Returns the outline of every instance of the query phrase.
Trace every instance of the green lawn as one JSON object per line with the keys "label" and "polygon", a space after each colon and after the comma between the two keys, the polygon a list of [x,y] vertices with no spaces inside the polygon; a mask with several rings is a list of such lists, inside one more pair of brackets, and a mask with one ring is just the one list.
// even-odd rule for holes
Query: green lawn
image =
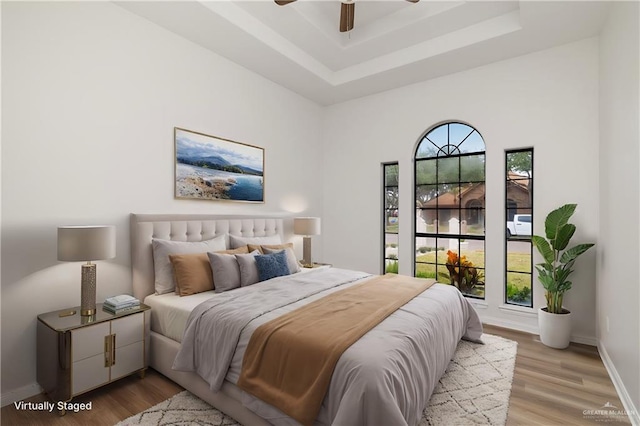
{"label": "green lawn", "polygon": [[[435,252],[432,251],[424,254],[420,254],[416,256],[416,262],[431,262],[429,263],[416,263],[416,276],[427,278],[434,278],[439,282],[449,284],[451,283],[445,264],[447,260],[447,250],[439,250]],[[470,252],[468,251],[464,254],[470,262],[482,268],[484,267],[484,251],[480,250]],[[484,286],[474,288],[473,295],[481,297],[484,297]],[[436,266],[432,263],[438,263],[438,276],[436,276]]]}
{"label": "green lawn", "polygon": [[[430,252],[416,256],[416,262],[425,262],[416,264],[416,275],[421,277],[430,278],[436,278],[439,282],[450,283],[448,272],[444,265],[447,259],[446,250],[441,250],[436,253]],[[529,253],[509,253],[507,262],[511,270],[522,272],[530,272],[530,266],[531,262]],[[529,274],[507,273],[507,284],[514,287],[518,290],[531,287],[531,277]],[[485,267],[484,251],[478,250],[465,253],[467,260],[480,267]],[[436,277],[436,265],[433,263],[438,263],[438,277]]]}
{"label": "green lawn", "polygon": [[[449,284],[450,280],[445,265],[447,258],[447,250],[440,250],[436,252],[432,251],[422,254],[416,255],[416,276],[427,278],[435,278],[440,282]],[[510,291],[514,293],[525,288],[531,289],[531,275],[529,275],[531,261],[529,253],[516,253],[508,253],[507,263],[512,271],[525,272],[525,274],[511,272],[507,274],[507,286],[516,288]],[[467,259],[479,267],[484,268],[484,250],[465,252]],[[387,272],[393,272],[397,273],[397,263],[387,266]],[[439,276],[436,278],[436,267],[435,263],[438,263],[438,270]],[[485,289],[481,289],[478,295],[483,295]]]}

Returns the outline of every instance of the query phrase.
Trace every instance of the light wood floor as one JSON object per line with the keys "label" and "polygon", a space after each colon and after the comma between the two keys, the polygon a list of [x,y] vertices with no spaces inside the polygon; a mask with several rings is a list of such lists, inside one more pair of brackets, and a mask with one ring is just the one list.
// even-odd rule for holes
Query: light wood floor
{"label": "light wood floor", "polygon": [[[518,348],[507,425],[571,425],[602,424],[602,419],[591,419],[583,415],[583,411],[599,409],[608,402],[624,410],[595,347],[573,344],[566,350],[555,350],[542,345],[538,340],[538,336],[491,326],[485,326],[485,332],[501,336],[518,342]],[[179,392],[183,389],[153,370],[149,370],[143,381],[134,375],[76,398],[74,402],[92,402],[92,411],[69,413],[60,418],[56,413],[23,411],[17,411],[13,404],[2,408],[0,414],[0,424],[5,425],[53,426],[58,425],[102,425],[109,426],[152,406]],[[46,398],[41,395],[28,400],[41,402]],[[629,423],[627,418],[614,420]]]}

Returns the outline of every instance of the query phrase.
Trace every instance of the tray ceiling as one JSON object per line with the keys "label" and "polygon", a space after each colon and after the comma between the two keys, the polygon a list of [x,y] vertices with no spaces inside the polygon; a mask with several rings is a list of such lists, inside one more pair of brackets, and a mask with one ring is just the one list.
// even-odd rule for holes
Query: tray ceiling
{"label": "tray ceiling", "polygon": [[356,0],[355,28],[347,33],[339,33],[340,2],[336,0],[315,1],[301,0],[286,6],[278,6],[272,0],[258,1],[167,1],[117,2],[120,6],[322,105],[328,105],[387,90],[582,39],[598,35],[611,6],[607,2],[551,1],[435,1],[425,0],[415,3],[399,0],[368,1]]}

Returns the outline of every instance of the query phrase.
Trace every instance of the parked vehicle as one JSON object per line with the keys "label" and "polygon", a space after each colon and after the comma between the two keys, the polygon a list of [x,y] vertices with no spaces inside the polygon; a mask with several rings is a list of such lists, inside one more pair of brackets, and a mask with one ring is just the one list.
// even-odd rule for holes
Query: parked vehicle
{"label": "parked vehicle", "polygon": [[513,216],[513,221],[507,221],[507,237],[510,238],[513,236],[531,236],[532,227],[531,226],[531,214],[517,214]]}

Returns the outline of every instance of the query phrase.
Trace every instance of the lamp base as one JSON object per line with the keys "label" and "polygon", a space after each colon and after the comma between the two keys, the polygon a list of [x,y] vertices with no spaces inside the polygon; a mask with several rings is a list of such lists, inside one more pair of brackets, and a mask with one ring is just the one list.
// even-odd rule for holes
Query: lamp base
{"label": "lamp base", "polygon": [[311,253],[311,237],[307,236],[303,236],[303,255],[302,264],[306,266],[304,267],[308,267],[312,266]]}
{"label": "lamp base", "polygon": [[89,263],[82,265],[81,292],[81,305],[80,312],[81,316],[90,316],[96,314],[96,265]]}

